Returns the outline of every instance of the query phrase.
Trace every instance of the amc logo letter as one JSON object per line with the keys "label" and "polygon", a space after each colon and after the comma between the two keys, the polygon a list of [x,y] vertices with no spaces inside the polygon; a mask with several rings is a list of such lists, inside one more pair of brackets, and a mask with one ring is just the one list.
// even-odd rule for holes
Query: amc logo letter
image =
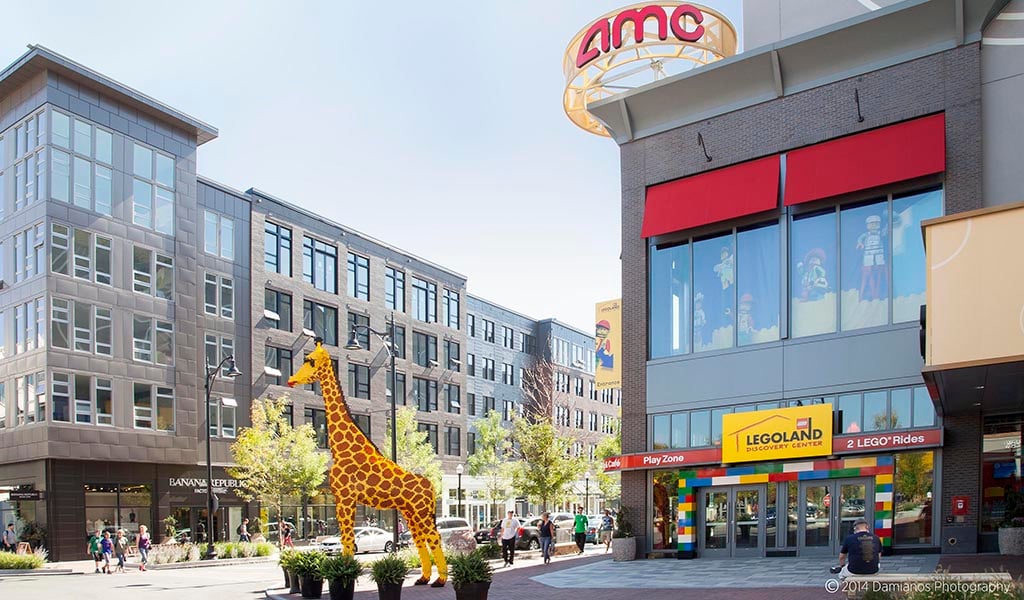
{"label": "amc logo letter", "polygon": [[833,413],[831,404],[825,404],[756,412],[729,414],[723,416],[723,462],[728,463],[829,455],[832,451],[832,431]]}
{"label": "amc logo letter", "polygon": [[[613,48],[618,50],[623,44],[623,31],[627,22],[632,24],[635,42],[639,44],[644,41],[645,25],[648,19],[657,19],[657,37],[663,41],[668,40],[668,29],[679,41],[696,42],[704,35],[705,29],[701,24],[704,20],[704,15],[697,7],[687,4],[683,4],[674,7],[670,16],[663,7],[658,5],[650,5],[624,10],[616,16],[610,23],[608,19],[600,19],[591,26],[583,37],[578,48],[575,67],[581,68]],[[687,30],[684,23],[686,16],[690,16],[696,25],[695,29]],[[598,44],[594,45],[595,38],[599,38]]]}

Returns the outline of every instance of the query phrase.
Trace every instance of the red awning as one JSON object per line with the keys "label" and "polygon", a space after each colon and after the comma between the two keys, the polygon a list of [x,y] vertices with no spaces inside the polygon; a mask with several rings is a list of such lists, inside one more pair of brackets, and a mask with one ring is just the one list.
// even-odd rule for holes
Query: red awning
{"label": "red awning", "polygon": [[940,113],[798,149],[787,153],[785,192],[785,206],[793,205],[933,174],[944,172],[945,144],[944,114]]}
{"label": "red awning", "polygon": [[649,187],[646,193],[646,203],[641,237],[646,238],[728,220],[738,217],[778,208],[779,155],[768,157]]}

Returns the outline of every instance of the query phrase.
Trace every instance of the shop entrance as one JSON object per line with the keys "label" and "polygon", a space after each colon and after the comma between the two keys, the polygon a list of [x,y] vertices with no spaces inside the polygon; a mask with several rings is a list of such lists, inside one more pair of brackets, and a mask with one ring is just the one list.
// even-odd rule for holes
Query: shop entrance
{"label": "shop entrance", "polygon": [[766,487],[762,484],[748,486],[718,487],[700,490],[698,495],[701,520],[699,539],[700,556],[714,557],[763,556],[765,546],[765,515],[763,509],[766,497]]}
{"label": "shop entrance", "polygon": [[854,522],[862,517],[873,525],[874,492],[873,480],[869,478],[804,481],[800,482],[797,505],[798,535],[798,551],[801,556],[816,555],[836,556],[846,536],[852,533]]}

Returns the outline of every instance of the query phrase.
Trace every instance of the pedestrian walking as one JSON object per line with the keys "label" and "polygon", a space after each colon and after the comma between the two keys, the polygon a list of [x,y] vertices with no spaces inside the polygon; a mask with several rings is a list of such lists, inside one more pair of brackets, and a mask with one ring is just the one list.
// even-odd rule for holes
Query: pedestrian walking
{"label": "pedestrian walking", "polygon": [[93,558],[95,565],[95,573],[101,573],[100,567],[103,559],[101,543],[102,537],[102,532],[100,529],[96,529],[95,534],[89,539],[87,551]]}
{"label": "pedestrian walking", "polygon": [[151,538],[147,526],[143,525],[139,526],[138,548],[141,563],[139,569],[141,571],[147,571],[146,566],[148,562],[148,553],[151,547]]}
{"label": "pedestrian walking", "polygon": [[599,531],[600,533],[600,541],[606,545],[606,553],[610,550],[612,535],[614,528],[614,520],[609,509],[605,509],[602,518]]}
{"label": "pedestrian walking", "polygon": [[583,512],[583,507],[581,506],[577,508],[577,513],[574,519],[574,531],[575,541],[578,548],[577,554],[583,554],[586,541],[586,534],[588,523],[588,518]]}
{"label": "pedestrian walking", "polygon": [[550,563],[550,555],[554,537],[555,527],[554,523],[550,519],[549,511],[542,514],[542,519],[538,526],[543,559],[544,564]]}
{"label": "pedestrian walking", "polygon": [[238,527],[236,531],[238,533],[240,542],[249,542],[251,541],[248,529],[249,518],[244,518],[242,522]]}
{"label": "pedestrian walking", "polygon": [[282,547],[294,547],[293,543],[292,534],[292,530],[291,526],[286,523],[282,527]]}
{"label": "pedestrian walking", "polygon": [[505,566],[510,566],[514,563],[515,546],[517,539],[518,531],[521,526],[520,522],[514,515],[514,511],[509,510],[506,517],[501,523],[501,529],[500,533],[502,549],[502,556]]}
{"label": "pedestrian walking", "polygon": [[16,552],[16,548],[18,539],[15,531],[15,527],[14,523],[9,523],[4,531],[2,536],[3,550],[12,553]]}
{"label": "pedestrian walking", "polygon": [[100,541],[104,566],[103,567],[103,572],[107,574],[112,574],[111,567],[111,560],[114,548],[110,535],[110,532],[103,532],[103,537]]}
{"label": "pedestrian walking", "polygon": [[117,572],[125,573],[126,558],[128,542],[124,529],[119,529],[117,532],[117,536],[114,542],[114,550],[118,561]]}

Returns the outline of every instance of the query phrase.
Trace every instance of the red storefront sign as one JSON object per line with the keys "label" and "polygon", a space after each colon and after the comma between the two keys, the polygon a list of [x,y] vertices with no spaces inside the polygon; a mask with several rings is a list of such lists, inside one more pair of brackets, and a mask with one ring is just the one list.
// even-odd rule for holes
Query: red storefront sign
{"label": "red storefront sign", "polygon": [[[652,18],[657,21],[657,38],[664,41],[669,38],[669,29],[678,40],[686,42],[698,42],[704,35],[706,28],[700,24],[704,21],[704,15],[697,7],[687,4],[676,5],[667,7],[672,10],[670,16],[664,7],[657,5],[650,5],[624,9],[610,23],[608,19],[601,19],[591,25],[578,46],[576,57],[576,67],[581,68],[610,50],[621,48],[626,41],[623,36],[626,23],[630,23],[635,42],[640,45],[644,40],[646,19]],[[686,17],[690,18],[695,25],[693,29],[687,29]]]}
{"label": "red storefront sign", "polygon": [[[943,432],[941,428],[895,432],[884,432],[853,435],[834,436],[832,445],[834,455],[840,455],[862,453],[883,453],[888,451],[936,447],[942,446]],[[703,449],[663,451],[633,454],[610,457],[604,460],[604,471],[608,472],[672,467],[694,465],[721,464],[722,457],[720,448],[707,448]]]}

